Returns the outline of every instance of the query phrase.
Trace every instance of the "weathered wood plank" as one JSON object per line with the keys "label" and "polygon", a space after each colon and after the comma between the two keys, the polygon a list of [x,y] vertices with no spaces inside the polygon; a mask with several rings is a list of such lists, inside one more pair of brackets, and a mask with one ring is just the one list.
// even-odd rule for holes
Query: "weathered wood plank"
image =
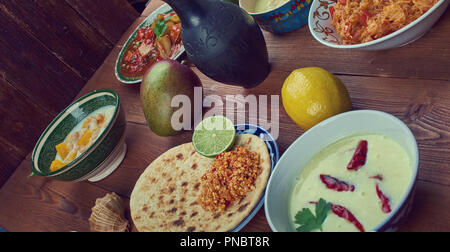
{"label": "weathered wood plank", "polygon": [[10,145],[9,142],[4,141],[4,139],[0,139],[0,161],[1,159],[0,166],[0,189],[3,185],[15,171],[16,169],[24,159],[24,156],[20,155],[18,151],[17,151],[15,147]]}
{"label": "weathered wood plank", "polygon": [[62,62],[50,52],[38,41],[25,30],[20,27],[10,16],[6,16],[3,12],[0,12],[0,23],[2,24],[0,30],[0,77],[5,81],[9,83],[19,90],[33,101],[51,114],[55,114],[62,110],[74,97],[85,83],[83,79],[70,68]]}
{"label": "weathered wood plank", "polygon": [[0,79],[0,133],[0,187],[14,171],[19,164],[32,149],[35,142],[43,131],[48,123],[52,120],[52,116],[33,102],[27,97],[4,80]]}
{"label": "weathered wood plank", "polygon": [[[89,231],[88,219],[91,213],[90,209],[94,206],[96,198],[102,197],[107,193],[104,190],[86,183],[67,183],[55,181],[35,176],[28,179],[30,173],[29,164],[29,160],[25,160],[18,168],[14,174],[1,189],[2,193],[2,204],[0,204],[1,220],[1,226],[11,232],[24,231],[40,232],[47,231],[57,232],[82,231]],[[10,211],[11,207],[16,207],[20,209],[32,209],[32,211]]]}
{"label": "weathered wood plank", "polygon": [[29,141],[29,139],[37,139],[51,120],[53,118],[51,114],[41,108],[20,92],[8,84],[0,80],[1,89],[0,96],[0,121],[2,122],[0,125],[1,139],[3,139],[11,145],[15,147],[15,149],[21,156],[25,157],[33,147],[34,143]]}
{"label": "weathered wood plank", "polygon": [[[39,44],[48,49],[50,53],[64,63],[82,79],[86,82],[101,64],[110,51],[114,44],[106,39],[69,5],[63,1],[7,1],[0,4],[0,9],[3,15],[8,15],[15,22],[17,26],[29,33]],[[28,14],[33,12],[33,16]]]}
{"label": "weathered wood plank", "polygon": [[139,17],[139,13],[125,0],[84,0],[80,1],[78,0],[66,0],[79,14],[85,18],[90,25],[91,25],[112,44],[117,43],[129,26]]}

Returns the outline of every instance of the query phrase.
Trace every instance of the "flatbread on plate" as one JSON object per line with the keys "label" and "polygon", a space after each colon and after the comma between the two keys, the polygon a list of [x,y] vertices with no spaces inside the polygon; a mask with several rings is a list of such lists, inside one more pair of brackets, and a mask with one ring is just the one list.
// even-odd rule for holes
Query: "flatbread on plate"
{"label": "flatbread on plate", "polygon": [[132,193],[130,200],[130,206],[131,216],[137,229],[142,232],[194,232],[231,231],[244,220],[258,203],[265,189],[271,170],[271,161],[265,141],[254,135],[246,134],[236,136],[235,146],[241,146],[260,155],[261,172],[255,182],[256,189],[248,193],[246,197],[238,202],[233,202],[224,213],[205,211],[197,201],[201,193],[201,176],[211,168],[214,159],[207,158],[197,153],[191,143],[184,144],[173,148],[163,154],[151,163],[139,178]]}

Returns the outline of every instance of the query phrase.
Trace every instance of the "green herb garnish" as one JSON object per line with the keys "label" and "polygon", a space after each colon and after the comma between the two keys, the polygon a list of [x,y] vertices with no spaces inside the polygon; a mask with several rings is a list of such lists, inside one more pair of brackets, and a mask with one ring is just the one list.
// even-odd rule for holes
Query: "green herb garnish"
{"label": "green herb garnish", "polygon": [[154,32],[157,37],[158,38],[163,36],[165,31],[166,31],[167,27],[165,22],[163,21],[165,20],[158,20],[158,22],[157,20],[154,28]]}
{"label": "green herb garnish", "polygon": [[299,232],[310,232],[318,229],[322,232],[322,225],[332,207],[331,203],[328,203],[322,198],[317,202],[315,211],[316,217],[309,208],[305,208],[298,212],[295,217],[295,223],[300,225],[296,230]]}

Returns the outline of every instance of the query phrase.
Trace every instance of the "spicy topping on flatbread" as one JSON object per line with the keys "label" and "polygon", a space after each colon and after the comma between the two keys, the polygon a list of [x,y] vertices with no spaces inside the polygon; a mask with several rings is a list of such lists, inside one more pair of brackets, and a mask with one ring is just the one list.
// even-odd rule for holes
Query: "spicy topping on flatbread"
{"label": "spicy topping on flatbread", "polygon": [[235,150],[223,153],[218,155],[212,165],[212,168],[205,173],[201,179],[202,191],[198,200],[204,210],[216,212],[223,212],[229,207],[232,202],[240,200],[246,196],[248,192],[255,189],[255,181],[261,170],[260,165],[259,154],[249,151],[242,147],[237,147]]}

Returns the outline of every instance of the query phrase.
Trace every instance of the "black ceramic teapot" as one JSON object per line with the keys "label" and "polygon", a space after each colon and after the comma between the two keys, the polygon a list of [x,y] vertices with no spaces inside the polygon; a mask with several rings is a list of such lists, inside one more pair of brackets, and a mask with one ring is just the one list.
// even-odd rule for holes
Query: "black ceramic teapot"
{"label": "black ceramic teapot", "polygon": [[268,54],[266,44],[260,28],[251,16],[237,5],[228,2],[224,2],[217,0],[163,0],[171,6],[181,19],[182,25],[182,37],[183,43],[189,58],[196,66],[201,71],[210,78],[223,83],[243,86],[248,88],[253,87],[261,83],[266,78],[270,71],[270,65],[268,61]]}

